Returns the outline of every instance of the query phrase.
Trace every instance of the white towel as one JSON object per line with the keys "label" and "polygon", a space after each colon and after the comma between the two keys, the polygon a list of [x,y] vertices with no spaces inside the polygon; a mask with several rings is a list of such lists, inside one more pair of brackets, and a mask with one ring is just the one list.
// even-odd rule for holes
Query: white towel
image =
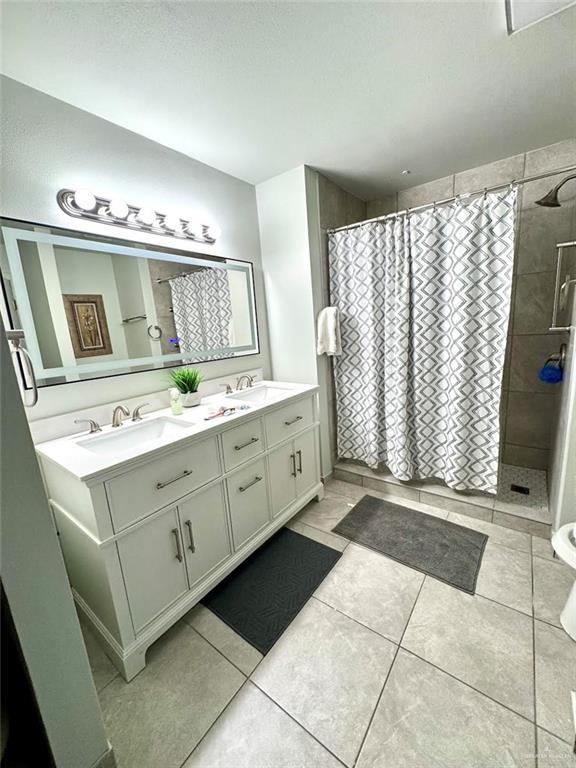
{"label": "white towel", "polygon": [[338,309],[335,307],[326,307],[319,312],[317,323],[317,354],[338,355],[342,354],[339,320]]}

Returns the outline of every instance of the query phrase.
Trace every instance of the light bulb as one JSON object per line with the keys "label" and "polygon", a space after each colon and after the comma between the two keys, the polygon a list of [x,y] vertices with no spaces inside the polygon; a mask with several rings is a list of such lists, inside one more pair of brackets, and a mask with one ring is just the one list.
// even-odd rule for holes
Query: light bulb
{"label": "light bulb", "polygon": [[222,231],[219,225],[215,222],[208,223],[208,229],[207,236],[215,240],[221,237]]}
{"label": "light bulb", "polygon": [[95,208],[97,203],[96,198],[93,193],[86,189],[79,189],[74,192],[74,201],[77,207],[85,211],[91,211]]}
{"label": "light bulb", "polygon": [[199,239],[203,237],[204,233],[203,228],[203,224],[197,219],[193,219],[186,224],[186,229],[187,233],[194,237]]}
{"label": "light bulb", "polygon": [[156,215],[154,210],[150,208],[141,208],[136,217],[138,222],[147,226],[154,226],[156,219]]}
{"label": "light bulb", "polygon": [[129,213],[129,208],[125,201],[119,198],[115,198],[110,202],[108,207],[110,212],[115,218],[122,219],[126,219]]}
{"label": "light bulb", "polygon": [[180,218],[172,214],[169,214],[164,217],[163,227],[168,230],[173,232],[180,231],[181,227],[181,223]]}

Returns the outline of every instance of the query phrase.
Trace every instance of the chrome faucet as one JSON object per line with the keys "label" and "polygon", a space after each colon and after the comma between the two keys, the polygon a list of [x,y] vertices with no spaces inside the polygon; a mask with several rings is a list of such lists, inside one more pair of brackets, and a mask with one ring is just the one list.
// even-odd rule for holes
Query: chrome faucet
{"label": "chrome faucet", "polygon": [[114,408],[112,419],[112,427],[117,427],[122,426],[123,422],[123,416],[129,416],[130,412],[126,406],[122,405],[119,405]]}
{"label": "chrome faucet", "polygon": [[236,384],[236,388],[238,391],[243,389],[243,384],[244,380],[246,380],[248,388],[252,388],[255,377],[246,374],[241,376],[237,380]]}
{"label": "chrome faucet", "polygon": [[140,413],[141,409],[146,406],[150,405],[150,404],[146,402],[141,404],[134,408],[133,412],[132,413],[132,419],[131,419],[133,422],[142,420],[142,417]]}
{"label": "chrome faucet", "polygon": [[78,424],[84,423],[89,424],[89,434],[97,433],[102,431],[100,425],[95,421],[91,419],[75,419],[73,423]]}

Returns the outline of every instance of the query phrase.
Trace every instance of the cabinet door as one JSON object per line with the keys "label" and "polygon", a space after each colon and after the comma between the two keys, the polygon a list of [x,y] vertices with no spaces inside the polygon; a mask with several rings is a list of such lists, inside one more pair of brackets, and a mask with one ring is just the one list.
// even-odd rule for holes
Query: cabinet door
{"label": "cabinet door", "polygon": [[188,583],[184,559],[183,546],[176,508],[174,508],[159,516],[118,540],[117,544],[135,631],[137,632],[188,590]]}
{"label": "cabinet door", "polygon": [[234,549],[238,549],[255,534],[268,524],[270,518],[269,513],[265,466],[264,458],[247,465],[227,479],[227,485],[234,545]]}
{"label": "cabinet door", "polygon": [[290,442],[271,452],[268,458],[271,494],[272,513],[275,518],[294,501],[296,496],[296,460],[294,444]]}
{"label": "cabinet door", "polygon": [[296,475],[296,495],[299,497],[313,486],[319,482],[318,463],[316,453],[316,431],[312,430],[297,438],[294,442],[297,474]]}
{"label": "cabinet door", "polygon": [[184,543],[184,550],[190,585],[192,587],[230,555],[231,551],[227,524],[222,485],[218,484],[183,503],[178,506]]}

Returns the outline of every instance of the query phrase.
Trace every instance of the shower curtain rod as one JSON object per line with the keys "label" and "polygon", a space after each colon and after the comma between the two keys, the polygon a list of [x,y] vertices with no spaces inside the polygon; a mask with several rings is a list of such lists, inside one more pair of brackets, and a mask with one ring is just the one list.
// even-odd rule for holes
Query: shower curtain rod
{"label": "shower curtain rod", "polygon": [[370,223],[400,216],[409,213],[420,211],[440,205],[445,205],[455,201],[503,189],[515,185],[520,185],[569,172],[576,170],[576,165],[572,165],[564,168],[539,174],[477,190],[472,192],[464,193],[426,204],[405,209],[401,211],[383,215],[340,227],[327,229],[327,233],[332,233],[352,229]]}

